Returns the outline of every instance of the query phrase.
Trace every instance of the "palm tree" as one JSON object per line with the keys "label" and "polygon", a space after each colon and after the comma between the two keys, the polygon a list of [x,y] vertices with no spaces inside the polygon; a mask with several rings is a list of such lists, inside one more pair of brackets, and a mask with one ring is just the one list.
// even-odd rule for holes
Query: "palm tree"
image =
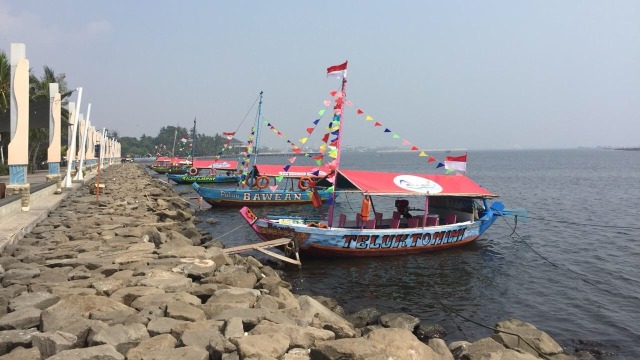
{"label": "palm tree", "polygon": [[[30,103],[41,102],[49,102],[50,98],[49,87],[49,83],[58,83],[59,87],[59,92],[67,97],[73,92],[68,91],[66,80],[66,75],[63,73],[58,75],[48,66],[43,67],[44,72],[43,76],[39,78],[31,72],[29,76],[30,90]],[[39,129],[30,129],[29,136],[29,154],[30,162],[29,166],[32,172],[38,168],[38,159],[46,159],[46,148],[41,145],[48,143],[48,129],[41,128]],[[63,125],[68,122],[68,111],[65,110],[61,128],[66,131],[67,127]]]}
{"label": "palm tree", "polygon": [[5,111],[9,109],[10,78],[11,67],[6,54],[3,50],[0,50],[0,111]]}

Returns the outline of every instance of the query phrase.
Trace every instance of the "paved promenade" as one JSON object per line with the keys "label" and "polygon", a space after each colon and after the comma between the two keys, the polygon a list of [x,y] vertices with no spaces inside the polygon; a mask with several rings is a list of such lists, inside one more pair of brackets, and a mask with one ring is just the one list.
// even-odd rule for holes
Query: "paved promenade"
{"label": "paved promenade", "polygon": [[[61,194],[55,194],[55,184],[31,194],[30,211],[21,211],[20,201],[19,199],[11,204],[3,204],[0,207],[0,255],[6,246],[12,244],[20,239],[30,232],[39,222],[45,219],[52,210],[56,208],[64,198],[88,181],[93,179],[96,174],[87,174],[83,181],[78,181],[74,182],[72,188],[64,189]],[[32,190],[47,183],[46,178],[48,174],[48,170],[42,170],[32,174],[27,174],[27,180],[30,185]],[[0,183],[9,184],[9,175],[4,176],[0,176]],[[63,180],[66,173],[66,169],[61,169]]]}

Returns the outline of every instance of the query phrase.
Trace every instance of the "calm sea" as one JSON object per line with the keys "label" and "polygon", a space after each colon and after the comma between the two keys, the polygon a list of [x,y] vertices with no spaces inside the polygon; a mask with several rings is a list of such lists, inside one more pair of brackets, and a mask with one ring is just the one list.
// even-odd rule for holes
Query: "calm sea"
{"label": "calm sea", "polygon": [[[305,260],[300,270],[287,270],[287,280],[292,283],[297,293],[328,296],[337,299],[348,313],[373,305],[384,313],[403,312],[419,317],[423,322],[440,324],[448,331],[447,342],[463,339],[474,341],[490,335],[492,331],[465,320],[444,306],[473,321],[490,326],[501,320],[516,318],[530,323],[548,333],[570,351],[584,343],[609,353],[606,359],[640,359],[640,222],[640,152],[607,150],[580,149],[568,150],[470,151],[468,161],[468,175],[482,186],[499,195],[508,208],[525,208],[528,213],[528,220],[520,219],[513,234],[514,222],[500,219],[474,244],[457,249],[419,255],[347,260]],[[342,168],[418,172],[434,172],[434,164],[428,164],[414,153],[345,153],[342,159]],[[260,241],[233,209],[212,209],[198,213],[201,219],[214,218],[220,220],[217,225],[202,224],[215,238],[224,234],[220,239],[228,247]],[[340,195],[338,211],[354,217],[360,206],[360,197]],[[254,209],[256,213],[305,214],[318,212],[310,206]],[[394,198],[375,200],[376,211],[390,214]],[[195,196],[190,186],[175,186],[187,198]],[[264,163],[286,164],[287,157],[259,160]],[[410,206],[421,207],[423,199],[415,198]],[[445,154],[434,154],[440,160]]]}

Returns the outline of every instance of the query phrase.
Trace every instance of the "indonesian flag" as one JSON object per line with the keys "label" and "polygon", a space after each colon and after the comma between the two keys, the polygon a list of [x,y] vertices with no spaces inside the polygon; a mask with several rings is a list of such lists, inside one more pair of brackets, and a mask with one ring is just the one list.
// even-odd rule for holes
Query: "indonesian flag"
{"label": "indonesian flag", "polygon": [[343,64],[331,66],[327,68],[327,77],[335,77],[342,78],[346,77],[347,73],[347,65],[348,61],[345,61]]}
{"label": "indonesian flag", "polygon": [[235,134],[237,132],[223,132],[223,135],[229,140],[231,140]]}
{"label": "indonesian flag", "polygon": [[445,169],[449,169],[462,172],[466,172],[467,153],[463,154],[465,155],[457,156],[446,156],[445,159]]}

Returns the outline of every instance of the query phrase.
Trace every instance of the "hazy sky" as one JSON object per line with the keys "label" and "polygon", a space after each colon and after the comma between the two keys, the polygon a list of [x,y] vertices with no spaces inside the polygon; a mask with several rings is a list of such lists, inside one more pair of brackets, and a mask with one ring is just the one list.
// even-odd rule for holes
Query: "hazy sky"
{"label": "hazy sky", "polygon": [[[174,124],[189,128],[196,116],[198,132],[210,134],[236,130],[260,91],[264,91],[263,115],[293,141],[303,137],[339,80],[326,77],[326,68],[349,59],[347,96],[355,105],[345,114],[343,144],[402,147],[403,138],[423,149],[461,149],[559,148],[596,145],[640,146],[640,0],[486,1],[82,1],[60,0],[54,1],[0,0],[0,48],[9,54],[11,42],[25,43],[27,56],[34,73],[41,77],[44,64],[67,76],[68,86],[83,87],[83,113],[90,102],[92,124],[117,130],[121,136],[156,135],[162,126]],[[402,138],[395,139],[363,119],[367,113]],[[273,133],[265,132],[261,144],[285,148],[285,144]],[[236,137],[246,139],[253,112]],[[356,115],[355,108],[363,109],[366,114]]]}

